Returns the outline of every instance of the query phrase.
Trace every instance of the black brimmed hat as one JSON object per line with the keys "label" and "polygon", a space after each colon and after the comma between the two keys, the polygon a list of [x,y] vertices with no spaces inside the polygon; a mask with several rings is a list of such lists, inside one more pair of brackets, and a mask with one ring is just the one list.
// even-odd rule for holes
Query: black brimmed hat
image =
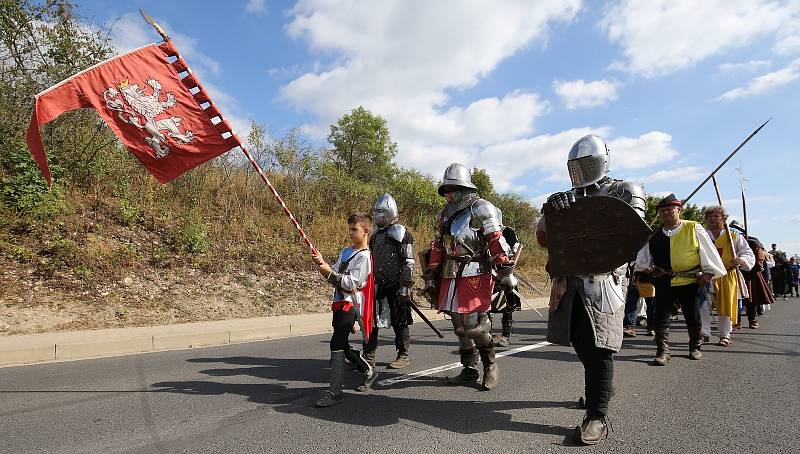
{"label": "black brimmed hat", "polygon": [[683,203],[678,199],[676,198],[674,194],[670,194],[664,198],[657,204],[656,208],[659,209],[665,207],[672,206],[676,206],[681,207]]}

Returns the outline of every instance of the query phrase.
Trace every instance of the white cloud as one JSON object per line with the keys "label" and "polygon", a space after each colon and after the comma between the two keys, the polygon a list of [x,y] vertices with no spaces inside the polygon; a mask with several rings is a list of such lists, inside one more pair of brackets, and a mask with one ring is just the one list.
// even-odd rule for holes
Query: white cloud
{"label": "white cloud", "polygon": [[307,72],[282,87],[280,97],[286,103],[315,115],[315,124],[305,125],[303,131],[325,133],[327,126],[344,113],[360,105],[385,118],[400,149],[398,160],[401,164],[432,172],[438,175],[450,156],[477,153],[479,147],[516,140],[534,132],[534,120],[548,110],[548,103],[535,93],[517,90],[472,101],[464,105],[453,105],[446,90],[464,90],[475,85],[502,61],[528,46],[545,44],[550,23],[572,20],[580,6],[579,0],[535,2],[517,1],[504,3],[502,7],[476,1],[426,2],[383,1],[370,3],[369,9],[355,2],[335,5],[325,1],[301,0],[291,12],[291,21],[285,29],[290,36],[306,42],[310,48],[333,61],[323,69]]}
{"label": "white cloud", "polygon": [[657,191],[655,192],[646,192],[646,195],[654,197],[658,199],[663,199],[673,193],[669,191]]}
{"label": "white cloud", "polygon": [[726,92],[719,96],[716,100],[721,101],[729,101],[743,97],[757,95],[774,89],[800,79],[800,59],[796,59],[786,67],[779,70],[764,74],[753,79],[745,86],[736,88]]}
{"label": "white cloud", "polygon": [[[187,62],[190,66],[191,71],[195,73],[203,86],[240,138],[244,139],[249,131],[249,121],[234,97],[216,86],[211,80],[221,72],[221,65],[218,61],[199,50],[195,39],[187,35],[173,31],[167,22],[159,22]],[[129,13],[116,20],[111,24],[112,30],[110,37],[115,48],[119,52],[125,52],[151,43],[158,39],[158,35],[152,27],[141,19],[138,14]]]}
{"label": "white cloud", "polygon": [[800,222],[800,214],[799,214],[791,217],[791,220],[795,222]]}
{"label": "white cloud", "polygon": [[514,179],[530,172],[537,171],[545,174],[548,181],[561,182],[565,183],[569,181],[566,165],[566,158],[571,147],[580,137],[592,133],[604,134],[608,132],[607,128],[596,129],[586,127],[572,129],[553,134],[546,134],[489,146],[475,154],[473,159],[488,171],[496,188],[500,191],[506,191],[511,186]]}
{"label": "white cloud", "polygon": [[648,77],[664,75],[693,65],[709,56],[721,54],[770,37],[777,39],[776,46],[791,48],[794,37],[788,31],[798,19],[798,8],[795,0],[705,0],[699,2],[695,0],[622,0],[607,9],[600,25],[611,41],[620,44],[626,61],[613,62],[612,68],[621,69]]}
{"label": "white cloud", "polygon": [[800,3],[795,0],[787,5],[787,14],[788,18],[787,23],[778,33],[778,37],[773,49],[776,54],[785,56],[790,55],[795,55],[800,54],[800,21],[796,18],[800,17]]}
{"label": "white cloud", "polygon": [[[519,90],[475,100],[463,105],[453,105],[447,91],[462,90],[475,85],[502,61],[526,47],[545,44],[550,23],[572,20],[579,9],[579,2],[507,2],[499,9],[480,2],[419,2],[410,7],[405,1],[374,2],[369,9],[350,3],[335,5],[319,0],[301,0],[290,13],[291,19],[286,31],[291,36],[304,42],[328,61],[323,68],[306,72],[281,88],[280,99],[293,107],[313,113],[315,121],[302,127],[305,132],[321,138],[329,131],[328,126],[344,113],[360,104],[385,118],[399,147],[397,161],[400,165],[420,170],[438,179],[446,166],[453,162],[487,169],[498,191],[519,190],[519,179],[532,173],[542,180],[569,185],[566,158],[572,144],[583,135],[596,132],[607,139],[612,152],[612,169],[640,169],[665,162],[677,156],[670,134],[653,130],[638,137],[610,137],[610,128],[578,127],[554,133],[535,135],[535,120],[548,111],[548,103],[535,93]],[[606,102],[616,97],[614,82],[600,80],[583,83],[582,89],[593,102]]]}
{"label": "white cloud", "polygon": [[618,99],[617,88],[614,83],[606,80],[600,80],[588,82],[588,83],[581,79],[572,81],[564,81],[558,80],[554,81],[553,86],[556,93],[561,97],[562,101],[567,109],[574,109],[578,108],[599,106]]}
{"label": "white cloud", "polygon": [[251,13],[257,13],[264,14],[268,12],[266,7],[265,0],[248,0],[248,1],[245,7],[245,11]]}
{"label": "white cloud", "polygon": [[118,52],[122,53],[148,44],[154,42],[158,39],[158,35],[152,27],[144,22],[140,17],[131,13],[123,16],[113,21],[108,25],[112,28],[110,37],[114,47]]}
{"label": "white cloud", "polygon": [[721,72],[725,73],[756,72],[770,68],[772,63],[768,60],[749,60],[751,61],[736,63],[725,63],[718,66],[718,68]]}
{"label": "white cloud", "polygon": [[669,134],[658,131],[652,131],[635,138],[620,137],[608,142],[611,158],[611,169],[640,169],[670,161],[678,155],[678,151],[671,144],[672,138]]}
{"label": "white cloud", "polygon": [[660,182],[683,182],[698,181],[705,176],[705,172],[702,168],[694,166],[687,166],[671,169],[658,171],[654,173],[644,176],[628,178],[629,180],[645,184],[645,185]]}
{"label": "white cloud", "polygon": [[[470,165],[486,168],[499,192],[511,190],[515,179],[531,172],[537,172],[544,175],[544,181],[563,183],[568,183],[569,179],[566,167],[566,160],[571,147],[581,137],[593,133],[605,138],[610,135],[610,128],[606,127],[595,128],[584,127],[567,130],[554,134],[546,134],[488,146],[481,150],[470,152]],[[654,131],[642,135],[637,138],[621,137],[614,138],[608,141],[611,158],[611,175],[619,176],[614,169],[638,169],[666,162],[674,158],[678,153],[671,145],[671,136],[662,132]]]}

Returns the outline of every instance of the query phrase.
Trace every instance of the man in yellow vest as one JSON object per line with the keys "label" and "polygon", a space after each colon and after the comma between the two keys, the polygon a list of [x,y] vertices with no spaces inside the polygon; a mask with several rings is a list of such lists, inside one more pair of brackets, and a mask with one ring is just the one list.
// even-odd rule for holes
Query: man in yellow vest
{"label": "man in yellow vest", "polygon": [[[738,317],[739,299],[748,297],[747,289],[744,283],[744,278],[739,270],[749,271],[755,263],[755,256],[744,236],[731,230],[730,235],[725,227],[727,214],[723,206],[708,206],[704,211],[708,232],[711,237],[715,241],[715,245],[727,271],[726,275],[714,281],[712,287],[714,296],[713,301],[718,314],[718,333],[720,339],[718,345],[727,347],[731,345],[730,336],[732,326],[739,323]],[[703,321],[703,330],[707,336],[710,332],[710,304],[700,310]]]}
{"label": "man in yellow vest", "polygon": [[702,356],[700,350],[702,342],[701,333],[702,325],[700,316],[698,292],[714,278],[718,278],[726,274],[726,270],[714,243],[702,225],[696,222],[680,219],[682,203],[671,193],[657,204],[658,215],[663,224],[651,237],[648,243],[638,252],[635,269],[652,275],[656,298],[655,319],[655,339],[657,350],[654,365],[664,366],[670,359],[669,346],[668,342],[672,307],[674,302],[680,303],[689,335],[689,355],[692,360],[699,360]]}

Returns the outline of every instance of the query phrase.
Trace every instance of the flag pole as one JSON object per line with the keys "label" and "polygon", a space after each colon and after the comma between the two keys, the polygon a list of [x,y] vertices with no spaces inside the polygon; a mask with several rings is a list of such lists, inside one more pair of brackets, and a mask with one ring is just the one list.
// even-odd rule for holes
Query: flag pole
{"label": "flag pole", "polygon": [[[234,138],[242,151],[271,192],[304,241],[308,248],[310,253],[314,254],[317,250],[313,245],[311,241],[295,217],[259,165],[237,137],[236,138],[231,130],[230,134],[234,135]],[[162,28],[153,17],[143,10],[139,9],[140,13],[146,22],[152,26],[159,34],[165,42],[170,39]],[[222,121],[222,115],[218,116]]]}
{"label": "flag pole", "polygon": [[239,146],[256,171],[272,193],[275,198],[300,235],[312,254],[316,252],[316,249],[294,215],[289,209],[280,195],[270,181],[260,166],[244,146],[239,141]]}

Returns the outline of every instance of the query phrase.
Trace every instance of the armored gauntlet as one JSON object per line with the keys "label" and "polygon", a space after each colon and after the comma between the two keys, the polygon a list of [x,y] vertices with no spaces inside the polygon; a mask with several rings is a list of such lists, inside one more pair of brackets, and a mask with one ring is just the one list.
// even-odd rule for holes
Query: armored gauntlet
{"label": "armored gauntlet", "polygon": [[575,201],[575,195],[571,192],[557,192],[548,197],[547,202],[557,210],[568,209]]}

